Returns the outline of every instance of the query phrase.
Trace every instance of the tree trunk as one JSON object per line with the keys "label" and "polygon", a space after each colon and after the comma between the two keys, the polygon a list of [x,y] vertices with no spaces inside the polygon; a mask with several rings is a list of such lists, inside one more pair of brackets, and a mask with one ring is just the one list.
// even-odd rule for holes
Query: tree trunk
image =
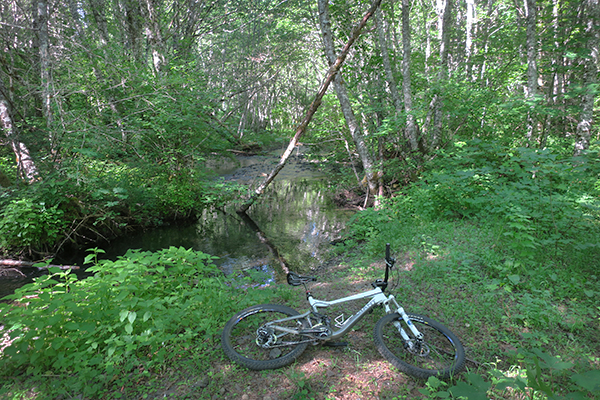
{"label": "tree trunk", "polygon": [[0,122],[2,127],[16,158],[17,168],[18,174],[20,178],[28,182],[32,182],[37,179],[38,175],[36,167],[25,144],[19,141],[16,132],[15,126],[13,120],[11,107],[2,78],[0,76]]}
{"label": "tree trunk", "polygon": [[[360,126],[352,109],[349,97],[341,75],[335,76],[334,85],[340,106],[354,142],[365,172],[369,193],[374,196],[378,193],[378,182],[379,174],[375,170],[375,165],[371,154]],[[318,0],[319,18],[323,42],[327,59],[331,66],[335,60],[335,52],[333,42],[329,12],[329,8],[327,0]]]}
{"label": "tree trunk", "polygon": [[585,92],[582,101],[582,109],[576,131],[576,142],[574,148],[574,155],[578,156],[588,149],[590,143],[594,109],[595,95],[597,90],[599,57],[600,33],[596,27],[600,21],[600,11],[599,0],[587,0],[587,20],[586,33],[588,36],[587,44],[590,54],[585,63],[584,87]]}
{"label": "tree trunk", "polygon": [[[448,76],[448,51],[450,39],[450,31],[451,0],[437,0],[438,24],[438,38],[440,41],[440,65],[437,79],[439,85],[443,85]],[[441,138],[443,122],[443,96],[440,94],[435,94],[433,100],[433,125],[430,139],[431,139],[430,145],[432,150],[437,147]]]}
{"label": "tree trunk", "polygon": [[126,31],[126,42],[130,52],[131,59],[137,62],[143,62],[141,40],[143,25],[143,19],[141,13],[139,0],[123,0],[125,19],[124,24]]}
{"label": "tree trunk", "polygon": [[348,41],[333,64],[329,68],[324,81],[321,85],[302,122],[296,129],[296,133],[289,143],[278,164],[258,187],[252,195],[236,212],[243,213],[247,211],[250,207],[269,185],[285,165],[289,157],[292,153],[300,138],[304,133],[314,114],[320,105],[323,97],[332,81],[333,81],[345,60],[353,44],[360,35],[363,28],[379,6],[381,0],[375,0],[359,24],[355,26]]}
{"label": "tree trunk", "polygon": [[100,34],[100,43],[102,47],[108,43],[109,39],[107,23],[105,13],[104,0],[90,0],[90,8],[92,13],[93,19],[97,26],[98,30]]}
{"label": "tree trunk", "polygon": [[403,85],[404,110],[406,114],[406,135],[408,138],[411,145],[411,148],[414,152],[418,147],[417,128],[414,115],[413,116],[412,101],[411,74],[411,49],[410,12],[410,0],[402,0],[402,33],[403,55],[402,67]]}
{"label": "tree trunk", "polygon": [[160,73],[161,68],[165,63],[165,57],[163,51],[164,49],[162,36],[157,15],[158,13],[153,0],[142,0],[140,6],[144,15],[146,33],[148,38],[148,43],[152,56],[152,62],[153,72],[156,74]]}
{"label": "tree trunk", "polygon": [[527,75],[526,100],[529,104],[529,109],[527,117],[527,131],[526,133],[527,145],[529,145],[535,135],[535,122],[534,113],[535,103],[537,95],[538,76],[537,63],[537,37],[536,33],[537,11],[536,0],[525,0],[526,20],[526,36],[527,58]]}
{"label": "tree trunk", "polygon": [[[51,131],[52,120],[51,103],[50,72],[49,49],[48,22],[48,5],[46,0],[37,0],[37,10],[39,21],[38,32],[37,32],[39,43],[39,51],[40,73],[42,105],[42,112],[44,116],[48,130]],[[55,143],[51,134],[50,139],[51,147],[54,148]]]}
{"label": "tree trunk", "polygon": [[[375,15],[379,45],[385,73],[387,86],[393,101],[397,116],[401,116],[403,109],[403,105],[397,86],[392,69],[389,54],[389,50],[385,35],[384,22],[383,14],[379,8]],[[411,151],[417,151],[417,144],[416,135],[407,129],[404,134],[404,137],[408,143]]]}
{"label": "tree trunk", "polygon": [[471,79],[471,57],[473,49],[473,35],[475,16],[475,0],[466,0],[466,28],[465,51],[465,67],[467,79]]}

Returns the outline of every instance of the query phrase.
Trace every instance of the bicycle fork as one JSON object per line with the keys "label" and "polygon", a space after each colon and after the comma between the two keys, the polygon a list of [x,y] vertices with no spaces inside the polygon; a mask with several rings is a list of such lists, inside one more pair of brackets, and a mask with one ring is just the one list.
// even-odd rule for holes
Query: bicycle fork
{"label": "bicycle fork", "polygon": [[[411,331],[416,339],[416,344],[413,339],[410,338],[405,330],[402,326],[401,322],[397,320],[392,323],[397,329],[403,339],[405,344],[405,348],[413,352],[419,349],[415,349],[415,347],[421,348],[420,344],[422,343],[424,336],[416,327],[412,322],[405,311],[396,301],[393,295],[390,295],[384,305],[387,313],[395,312],[399,314]],[[390,307],[389,303],[393,303],[394,308]]]}

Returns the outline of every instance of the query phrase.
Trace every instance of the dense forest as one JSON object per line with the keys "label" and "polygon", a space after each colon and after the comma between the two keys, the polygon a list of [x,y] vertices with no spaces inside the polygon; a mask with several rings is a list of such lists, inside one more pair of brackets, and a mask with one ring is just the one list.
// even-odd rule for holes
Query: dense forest
{"label": "dense forest", "polygon": [[[419,392],[427,398],[458,398],[460,393],[475,393],[472,398],[566,398],[568,389],[581,398],[592,398],[600,385],[598,358],[600,226],[599,90],[600,6],[598,0],[400,0],[233,1],[227,0],[7,0],[0,3],[0,256],[38,261],[68,248],[97,243],[139,229],[194,218],[205,207],[239,206],[255,189],[218,180],[206,161],[246,154],[303,143],[316,163],[336,177],[335,190],[355,191],[363,209],[351,222],[340,253],[361,247],[364,261],[379,254],[386,241],[417,260],[412,284],[402,288],[418,305],[429,311],[426,299],[419,303],[419,288],[456,286],[473,307],[454,303],[457,297],[437,291],[436,295],[449,301],[443,311],[457,321],[459,336],[482,335],[491,326],[504,328],[466,346],[484,361],[471,364],[473,373],[447,393],[442,382],[429,381]],[[119,260],[98,262],[98,248],[85,260],[94,266],[95,277],[80,281],[67,272],[55,270],[10,298],[19,306],[0,308],[0,332],[15,340],[0,357],[1,374],[19,382],[0,391],[17,398],[39,384],[48,395],[115,398],[115,385],[125,386],[130,373],[146,383],[166,375],[174,359],[194,349],[185,359],[201,370],[220,326],[241,305],[291,296],[284,288],[238,293],[218,278],[209,256],[181,248],[154,253],[134,252]],[[497,373],[517,368],[527,377],[511,383],[520,396],[513,397]],[[508,343],[515,352],[492,365],[497,354],[492,342]],[[60,376],[62,384],[42,383],[31,377]],[[300,384],[294,398],[315,398]],[[485,330],[466,316],[485,321]],[[494,386],[483,381],[488,370]],[[26,329],[21,323],[38,321]]]}
{"label": "dense forest", "polygon": [[[210,180],[203,160],[211,155],[266,146],[289,137],[304,116],[327,71],[369,7],[365,2],[252,2],[74,1],[61,2],[8,1],[1,6],[2,61],[0,71],[0,98],[3,134],[1,160],[1,248],[15,252],[53,252],[67,243],[118,235],[125,226],[150,225],[191,215],[195,209],[226,200],[221,186]],[[459,145],[476,139],[508,150],[520,147],[550,151],[559,156],[583,155],[598,138],[593,126],[598,78],[598,3],[593,1],[459,2],[382,2],[354,45],[302,139],[333,161],[357,166],[356,179],[367,183],[372,195],[390,196],[389,186],[412,182],[440,152],[452,151]]]}

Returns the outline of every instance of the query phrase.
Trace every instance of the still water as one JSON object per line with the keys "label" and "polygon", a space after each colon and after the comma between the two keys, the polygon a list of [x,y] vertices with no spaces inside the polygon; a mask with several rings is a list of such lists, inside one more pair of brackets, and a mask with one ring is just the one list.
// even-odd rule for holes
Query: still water
{"label": "still water", "polygon": [[[306,271],[321,264],[331,247],[330,243],[341,236],[342,231],[353,212],[339,209],[331,202],[331,188],[334,183],[329,182],[326,176],[299,157],[290,160],[267,190],[249,210],[248,215],[252,221],[245,221],[235,213],[235,208],[202,210],[194,224],[164,226],[116,240],[106,245],[97,246],[107,251],[102,258],[115,259],[131,249],[154,251],[173,246],[191,248],[219,257],[215,263],[226,273],[253,268],[274,271],[280,268],[278,259],[274,257],[273,248],[283,258],[290,269],[299,272]],[[212,167],[223,180],[240,182],[255,188],[278,161],[278,153],[263,156],[239,157],[235,160],[214,160]],[[30,271],[27,277],[0,279],[0,298],[11,293],[18,287],[30,281],[37,274]],[[66,254],[56,258],[55,263],[81,265],[83,254]],[[84,278],[85,272],[81,269],[77,274]]]}

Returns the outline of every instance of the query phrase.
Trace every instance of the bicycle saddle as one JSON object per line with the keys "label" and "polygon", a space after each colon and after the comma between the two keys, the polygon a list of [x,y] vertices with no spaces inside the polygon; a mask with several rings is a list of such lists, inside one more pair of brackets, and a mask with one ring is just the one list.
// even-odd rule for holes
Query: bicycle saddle
{"label": "bicycle saddle", "polygon": [[305,283],[313,281],[317,281],[317,278],[312,276],[304,276],[297,274],[293,272],[289,272],[287,275],[287,280],[288,284],[294,286],[298,286]]}

